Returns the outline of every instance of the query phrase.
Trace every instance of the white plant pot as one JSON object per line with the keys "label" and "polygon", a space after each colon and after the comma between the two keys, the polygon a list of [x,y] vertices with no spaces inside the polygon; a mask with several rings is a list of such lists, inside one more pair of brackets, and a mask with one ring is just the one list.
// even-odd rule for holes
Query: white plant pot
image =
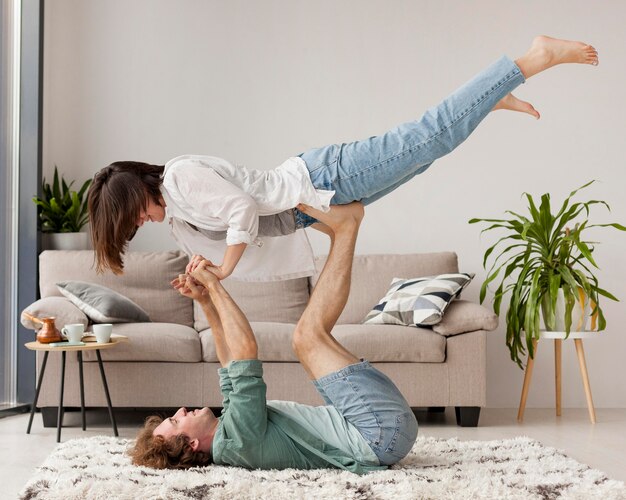
{"label": "white plant pot", "polygon": [[91,249],[89,233],[85,232],[76,232],[72,233],[42,233],[42,246],[43,250],[87,250]]}
{"label": "white plant pot", "polygon": [[[586,331],[591,311],[589,298],[583,293],[584,303],[582,305],[577,295],[576,300],[571,314],[572,320],[570,331]],[[557,298],[555,310],[555,327],[553,331],[561,332],[565,332],[565,302],[563,290],[559,289],[557,294]],[[542,306],[542,311],[544,314],[544,323],[548,331],[548,326],[545,320],[545,312]]]}

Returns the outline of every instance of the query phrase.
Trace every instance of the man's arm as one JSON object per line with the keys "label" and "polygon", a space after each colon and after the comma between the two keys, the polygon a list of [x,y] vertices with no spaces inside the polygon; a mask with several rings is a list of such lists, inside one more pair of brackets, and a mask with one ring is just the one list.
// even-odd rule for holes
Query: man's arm
{"label": "man's arm", "polygon": [[196,301],[200,304],[209,323],[216,348],[216,353],[222,367],[218,372],[220,388],[223,397],[222,406],[222,416],[226,413],[230,403],[230,394],[233,390],[233,387],[228,368],[232,359],[232,355],[224,337],[223,327],[219,315],[216,310],[205,287],[186,274],[181,274],[179,277],[171,282],[172,286],[178,290],[181,294]]}
{"label": "man's arm", "polygon": [[228,394],[228,410],[222,414],[222,427],[224,436],[240,447],[253,446],[259,442],[265,434],[267,427],[266,386],[263,380],[262,364],[258,359],[257,343],[248,320],[214,274],[206,268],[210,265],[207,261],[202,261],[191,274],[198,281],[207,289],[217,312],[221,320],[224,332],[224,337],[232,355],[232,361],[227,369],[232,389]]}
{"label": "man's arm", "polygon": [[232,356],[232,360],[246,360],[258,358],[258,350],[256,340],[249,323],[246,317],[222,285],[217,277],[207,269],[208,264],[205,260],[199,264],[191,274],[198,281],[208,290],[212,302],[220,318],[224,333],[224,337]]}
{"label": "man's arm", "polygon": [[193,278],[187,275],[181,275],[170,283],[183,295],[197,301],[200,305],[209,323],[216,348],[216,353],[222,367],[227,367],[232,359],[232,354],[225,340],[223,326],[220,318],[207,290],[201,285],[195,282]]}

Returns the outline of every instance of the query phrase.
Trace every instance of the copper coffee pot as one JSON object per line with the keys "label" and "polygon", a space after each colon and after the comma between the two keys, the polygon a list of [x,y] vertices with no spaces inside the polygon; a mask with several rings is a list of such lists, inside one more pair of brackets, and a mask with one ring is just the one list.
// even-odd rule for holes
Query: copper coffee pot
{"label": "copper coffee pot", "polygon": [[25,312],[21,314],[34,323],[43,325],[37,332],[36,338],[39,343],[49,343],[62,341],[63,339],[60,332],[56,327],[55,322],[55,317],[45,317],[40,319]]}

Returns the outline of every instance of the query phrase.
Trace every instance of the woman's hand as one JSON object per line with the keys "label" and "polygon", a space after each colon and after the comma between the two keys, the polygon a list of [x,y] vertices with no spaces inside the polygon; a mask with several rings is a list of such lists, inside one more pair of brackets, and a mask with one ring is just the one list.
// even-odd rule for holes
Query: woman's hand
{"label": "woman's hand", "polygon": [[186,268],[186,274],[190,275],[199,268],[201,264],[205,269],[213,274],[220,280],[224,279],[229,276],[233,272],[226,270],[225,265],[216,266],[209,260],[204,258],[202,255],[193,255],[191,259]]}
{"label": "woman's hand", "polygon": [[218,278],[216,279],[222,280],[228,277],[232,273],[225,271],[223,266],[212,266],[210,265],[205,267],[206,270],[213,274]]}
{"label": "woman's hand", "polygon": [[214,270],[219,269],[211,265],[210,261],[206,260],[202,260],[197,264],[195,269],[190,273],[194,280],[202,285],[207,289],[217,283],[219,283],[220,279]]}
{"label": "woman's hand", "polygon": [[187,274],[191,274],[191,272],[195,270],[201,262],[206,262],[209,266],[213,266],[212,262],[206,259],[201,255],[193,255],[186,267],[185,273]]}

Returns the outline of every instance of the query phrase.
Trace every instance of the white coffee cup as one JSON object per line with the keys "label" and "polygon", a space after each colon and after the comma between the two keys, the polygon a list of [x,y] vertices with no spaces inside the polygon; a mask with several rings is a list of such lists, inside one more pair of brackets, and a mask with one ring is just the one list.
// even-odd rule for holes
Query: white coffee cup
{"label": "white coffee cup", "polygon": [[112,331],[112,324],[108,323],[109,324],[93,324],[93,332],[96,338],[96,343],[109,343]]}
{"label": "white coffee cup", "polygon": [[71,343],[80,343],[84,333],[84,326],[81,322],[80,324],[67,324],[63,327],[61,331],[64,337]]}

